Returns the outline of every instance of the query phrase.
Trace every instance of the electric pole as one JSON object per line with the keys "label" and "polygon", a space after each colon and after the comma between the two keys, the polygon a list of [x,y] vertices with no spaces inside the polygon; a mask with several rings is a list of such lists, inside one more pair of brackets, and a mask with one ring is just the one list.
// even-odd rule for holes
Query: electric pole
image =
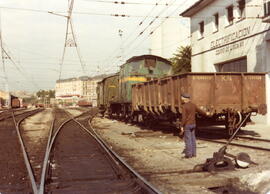
{"label": "electric pole", "polygon": [[10,108],[11,108],[11,96],[9,88],[8,79],[8,77],[6,71],[5,59],[10,59],[9,55],[8,55],[3,46],[2,34],[1,19],[1,12],[0,14],[0,41],[1,53],[2,63],[3,75],[5,82],[5,90],[7,94],[6,102],[5,102],[7,107]]}
{"label": "electric pole", "polygon": [[65,18],[67,19],[66,28],[65,40],[63,53],[62,56],[60,63],[59,81],[60,81],[62,73],[62,68],[65,56],[67,46],[68,47],[75,47],[76,49],[77,54],[80,61],[81,67],[84,74],[85,76],[86,72],[85,69],[85,65],[83,62],[82,57],[80,53],[79,46],[78,46],[76,37],[74,32],[74,28],[72,18],[72,14],[74,2],[74,0],[68,0],[68,15],[56,14],[58,13],[51,12],[47,12],[58,16],[66,17]]}

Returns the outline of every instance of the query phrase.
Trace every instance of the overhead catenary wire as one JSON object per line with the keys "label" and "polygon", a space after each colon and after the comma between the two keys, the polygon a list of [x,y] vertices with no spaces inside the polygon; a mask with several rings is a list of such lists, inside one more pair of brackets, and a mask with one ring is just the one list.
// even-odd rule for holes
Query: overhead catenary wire
{"label": "overhead catenary wire", "polygon": [[131,48],[129,53],[131,52],[143,43],[147,38],[151,36],[154,32],[155,31],[168,19],[171,15],[176,14],[174,13],[180,9],[180,7],[181,7],[185,5],[186,2],[187,4],[187,1],[183,1],[185,2],[181,4],[175,9],[174,10],[174,11],[167,15],[164,20],[160,23],[154,28],[152,28],[149,34],[139,42],[136,46]]}
{"label": "overhead catenary wire", "polygon": [[8,94],[7,107],[10,107],[10,97],[9,93],[10,95],[9,87],[8,78],[6,70],[5,61],[5,52],[3,47],[2,32],[1,16],[1,11],[0,13],[0,40],[1,54],[2,62],[3,76],[5,83],[6,91]]}
{"label": "overhead catenary wire", "polygon": [[[134,15],[118,13],[107,13],[89,12],[77,11],[73,11],[72,14],[83,15],[101,16],[115,17],[122,18],[144,18],[148,15]],[[50,14],[52,13],[57,14],[64,14],[68,12],[62,11],[57,11],[42,10],[36,9],[22,8],[10,7],[6,7],[0,6],[0,9],[6,9],[22,11],[35,12]],[[158,16],[153,15],[147,16],[151,18],[155,18]],[[172,16],[172,18],[179,18],[179,16]]]}
{"label": "overhead catenary wire", "polygon": [[[150,22],[137,36],[131,41],[127,44],[126,44],[127,46],[125,47],[126,49],[132,46],[138,38],[140,38],[150,26],[154,24],[154,23],[166,10],[176,2],[176,0],[172,0],[169,7],[167,7],[163,9],[158,13],[157,17],[150,21]],[[117,59],[113,62],[114,64],[116,60],[117,62]]]}
{"label": "overhead catenary wire", "polygon": [[[151,5],[149,6],[154,5],[167,6],[170,4],[167,2],[163,3],[155,2],[157,3],[149,2],[151,3],[147,2],[137,2],[133,1],[135,2],[123,1],[113,1],[97,0],[83,0],[85,1],[95,3],[105,3],[109,4],[124,5]],[[246,5],[249,7],[261,7],[261,5]],[[215,7],[224,7],[227,5],[214,5],[216,6],[212,6]],[[178,6],[181,4],[176,4],[173,6]]]}
{"label": "overhead catenary wire", "polygon": [[150,3],[146,2],[148,3],[142,2],[136,2],[120,1],[112,1],[96,0],[83,0],[88,2],[103,3],[113,4],[122,5],[148,5],[153,6],[153,5],[157,6],[160,5],[164,6],[168,6],[169,4],[168,2],[164,3],[160,3],[160,1],[155,3]]}
{"label": "overhead catenary wire", "polygon": [[[2,57],[3,71],[5,79],[6,85],[6,89],[9,94],[10,91],[9,86],[9,82],[6,70],[6,66],[5,61],[6,59],[10,61],[11,61],[12,64],[19,73],[37,89],[39,89],[39,87],[37,83],[33,80],[29,80],[29,78],[25,75],[27,75],[12,58],[4,47],[3,45],[4,45],[2,38],[2,33],[1,22],[0,20],[0,37],[1,53]],[[0,19],[1,20],[1,17]]]}
{"label": "overhead catenary wire", "polygon": [[[148,13],[138,24],[138,26],[137,24],[134,30],[132,30],[132,31],[123,42],[123,45],[120,46],[124,46],[124,42],[127,42],[130,38],[131,37],[137,32],[139,28],[143,25],[147,18],[149,18],[152,13],[156,8],[158,6],[154,5],[156,6],[153,6],[151,10]],[[113,59],[115,54],[117,54],[117,52],[122,48],[117,47],[112,53],[112,55],[104,60],[104,62],[108,62],[106,61],[111,60]],[[160,3],[163,0],[159,0]],[[123,55],[122,57],[124,57]]]}

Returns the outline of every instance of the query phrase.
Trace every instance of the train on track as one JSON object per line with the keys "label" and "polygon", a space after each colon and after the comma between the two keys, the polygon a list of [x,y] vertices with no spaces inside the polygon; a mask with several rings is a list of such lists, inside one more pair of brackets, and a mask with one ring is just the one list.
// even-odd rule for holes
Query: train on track
{"label": "train on track", "polygon": [[90,101],[86,100],[79,100],[77,104],[79,107],[92,107],[92,103]]}
{"label": "train on track", "polygon": [[202,115],[197,115],[198,124],[216,125],[219,124],[225,125],[230,136],[240,124],[245,125],[248,119],[243,120],[247,116],[253,114],[266,114],[266,102],[265,73],[240,73],[235,72],[211,73],[188,73],[176,75],[169,75],[171,71],[171,63],[165,59],[152,55],[144,55],[133,57],[121,66],[119,73],[105,78],[99,83],[97,88],[98,100],[98,107],[101,114],[105,114],[131,121],[144,122],[156,122],[156,120],[161,120],[178,123],[177,121],[181,119],[182,105],[180,94],[187,93],[191,94],[191,99],[197,106],[203,110],[211,113],[211,117],[206,117]]}
{"label": "train on track", "polygon": [[[10,95],[10,99],[7,100],[7,99],[0,98],[0,108],[8,108],[8,105],[7,104],[10,104],[10,107],[14,109],[16,108],[20,108],[23,107],[22,99],[19,98],[13,95]],[[9,103],[8,102],[9,100]]]}
{"label": "train on track", "polygon": [[22,102],[18,97],[11,95],[11,107],[14,108],[20,108],[22,106]]}

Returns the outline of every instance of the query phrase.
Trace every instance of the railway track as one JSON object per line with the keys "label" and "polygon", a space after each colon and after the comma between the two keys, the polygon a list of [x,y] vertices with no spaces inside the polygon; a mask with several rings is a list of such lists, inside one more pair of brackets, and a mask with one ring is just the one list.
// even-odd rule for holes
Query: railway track
{"label": "railway track", "polygon": [[[11,109],[7,109],[9,110],[4,110],[4,111],[0,113],[0,121],[2,121],[6,119],[12,118],[12,111],[14,115],[17,116],[22,115],[27,112],[31,111],[33,110],[21,109],[17,109],[13,110]],[[35,108],[34,110],[36,110]]]}
{"label": "railway track", "polygon": [[43,110],[39,109],[28,111],[18,114],[14,114],[13,111],[6,112],[4,118],[2,118],[0,128],[0,141],[5,142],[5,146],[1,146],[0,150],[1,154],[1,162],[0,169],[1,173],[0,186],[0,192],[31,192],[31,187],[28,181],[32,179],[30,174],[29,176],[30,170],[26,152],[19,128],[19,124],[26,118],[35,114]]}
{"label": "railway track", "polygon": [[[240,135],[236,135],[233,139],[233,141],[229,144],[233,146],[247,148],[257,150],[266,151],[270,151],[270,145],[269,147],[270,139],[266,139],[251,137]],[[211,132],[204,130],[199,130],[199,133],[196,138],[199,140],[206,141],[210,142],[223,144],[227,144],[228,139],[227,138],[226,132],[222,132],[212,131]],[[260,144],[260,146],[255,146],[253,145],[257,145]]]}
{"label": "railway track", "polygon": [[[250,148],[251,149],[265,151],[269,151],[270,153],[270,148],[266,148],[257,146],[253,146],[244,144],[236,143],[230,143],[230,145],[238,147]],[[213,142],[214,143],[227,144],[227,141],[217,140],[210,139],[204,138],[196,138],[203,141]]]}
{"label": "railway track", "polygon": [[160,192],[156,189],[142,177],[139,175],[130,167],[110,148],[106,144],[94,131],[86,127],[88,124],[88,120],[92,118],[94,113],[87,112],[79,116],[74,117],[67,113],[70,118],[57,127],[52,127],[51,129],[44,160],[40,185],[39,193],[79,193],[83,192],[92,193],[158,193]]}
{"label": "railway track", "polygon": [[263,142],[270,143],[270,139],[255,138],[253,137],[241,136],[237,135],[239,136],[236,136],[236,139],[253,140],[254,141]]}

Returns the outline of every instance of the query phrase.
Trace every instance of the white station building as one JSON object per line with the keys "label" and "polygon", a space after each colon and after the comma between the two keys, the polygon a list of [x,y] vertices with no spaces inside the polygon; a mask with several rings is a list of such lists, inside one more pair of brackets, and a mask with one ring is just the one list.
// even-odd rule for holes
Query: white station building
{"label": "white station building", "polygon": [[190,45],[190,39],[185,37],[190,37],[189,22],[185,21],[181,23],[178,18],[169,18],[159,27],[157,28],[151,36],[150,53],[154,55],[160,56],[164,58],[172,58],[177,51],[178,47]]}
{"label": "white station building", "polygon": [[270,53],[270,0],[216,0],[199,0],[180,15],[191,18],[191,35],[192,57],[192,72],[267,72],[266,80],[268,115],[261,120],[265,123],[270,124]]}

